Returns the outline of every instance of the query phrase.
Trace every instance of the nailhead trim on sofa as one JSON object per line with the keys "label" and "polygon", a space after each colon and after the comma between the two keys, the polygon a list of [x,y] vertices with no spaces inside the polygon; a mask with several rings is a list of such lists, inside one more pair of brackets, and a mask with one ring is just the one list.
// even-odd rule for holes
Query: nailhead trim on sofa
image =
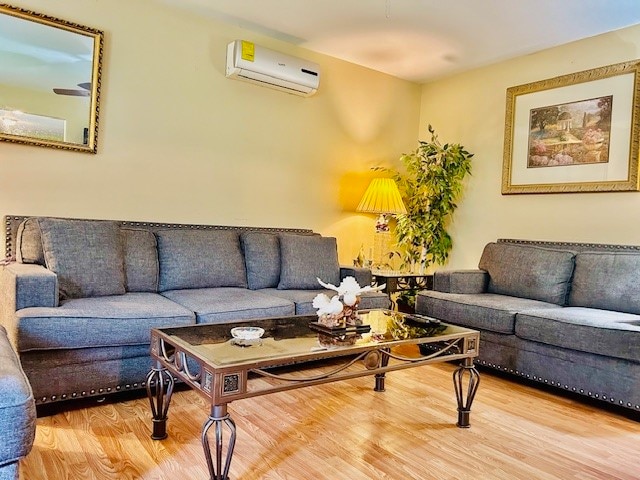
{"label": "nailhead trim on sofa", "polygon": [[633,405],[632,403],[621,400],[617,400],[613,398],[609,398],[605,395],[600,396],[599,394],[588,391],[587,392],[583,389],[558,382],[537,376],[528,374],[500,365],[484,361],[485,360],[478,360],[477,363],[482,366],[492,368],[499,371],[519,376],[526,379],[535,381],[557,387],[569,391],[597,399],[607,400],[611,403],[630,408],[640,412],[640,405]]}

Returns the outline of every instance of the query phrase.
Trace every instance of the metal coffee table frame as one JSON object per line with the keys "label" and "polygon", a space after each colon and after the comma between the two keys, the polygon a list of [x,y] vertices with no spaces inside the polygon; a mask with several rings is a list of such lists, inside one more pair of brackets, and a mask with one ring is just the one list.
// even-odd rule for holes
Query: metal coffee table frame
{"label": "metal coffee table frame", "polygon": [[[355,345],[326,349],[318,348],[302,353],[219,363],[196,345],[204,338],[216,345],[231,341],[230,328],[248,323],[236,323],[220,325],[200,325],[170,328],[151,329],[151,355],[154,365],[147,377],[147,388],[153,420],[153,440],[160,440],[167,437],[166,427],[168,410],[176,378],[203,395],[211,405],[210,415],[202,428],[201,440],[211,480],[227,480],[236,439],[236,426],[227,409],[227,405],[233,401],[288,390],[375,374],[375,391],[384,392],[387,372],[439,362],[460,360],[460,366],[452,373],[458,412],[457,426],[463,428],[470,427],[470,411],[479,383],[479,375],[472,361],[478,355],[479,333],[473,330],[443,324],[444,331],[432,336],[394,340],[373,341]],[[316,316],[297,316],[253,321],[251,325],[261,326],[266,329],[265,338],[271,334],[276,341],[286,331],[286,338],[312,338],[313,334],[308,327],[309,322],[317,320]],[[406,356],[394,350],[404,345],[420,345],[420,355]],[[215,463],[209,443],[209,430],[214,426],[215,444]],[[318,360],[329,360],[327,370],[318,374]],[[226,452],[224,448],[223,425],[229,430]],[[310,367],[315,369],[312,375],[305,376],[301,374]],[[399,316],[399,312],[381,311],[370,311]],[[260,379],[260,388],[255,388],[252,379]]]}

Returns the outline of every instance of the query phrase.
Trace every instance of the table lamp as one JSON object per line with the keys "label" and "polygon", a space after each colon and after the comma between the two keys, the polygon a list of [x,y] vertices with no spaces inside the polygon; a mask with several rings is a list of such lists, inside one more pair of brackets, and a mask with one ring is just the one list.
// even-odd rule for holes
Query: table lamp
{"label": "table lamp", "polygon": [[375,213],[379,215],[376,221],[372,262],[374,267],[380,267],[384,265],[383,256],[389,251],[390,245],[390,234],[388,222],[389,220],[388,215],[393,214],[402,214],[407,213],[406,209],[397,186],[394,180],[390,178],[377,178],[372,180],[364,194],[356,210],[356,211],[366,213]]}

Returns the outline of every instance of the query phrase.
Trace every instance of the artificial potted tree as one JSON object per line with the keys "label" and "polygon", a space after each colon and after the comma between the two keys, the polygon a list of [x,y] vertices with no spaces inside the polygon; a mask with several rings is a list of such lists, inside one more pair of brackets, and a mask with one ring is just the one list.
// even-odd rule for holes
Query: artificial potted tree
{"label": "artificial potted tree", "polygon": [[[402,195],[408,213],[396,215],[395,235],[399,251],[389,255],[398,255],[401,259],[401,268],[417,273],[425,274],[429,266],[436,264],[444,264],[452,247],[452,239],[447,229],[463,189],[463,180],[471,171],[471,154],[460,144],[441,144],[434,130],[430,124],[427,129],[431,135],[430,141],[420,141],[416,150],[401,156],[400,160],[404,167],[403,171],[383,169],[392,174]],[[416,292],[409,291],[402,294],[398,300],[402,303],[407,303],[411,309],[414,305]]]}

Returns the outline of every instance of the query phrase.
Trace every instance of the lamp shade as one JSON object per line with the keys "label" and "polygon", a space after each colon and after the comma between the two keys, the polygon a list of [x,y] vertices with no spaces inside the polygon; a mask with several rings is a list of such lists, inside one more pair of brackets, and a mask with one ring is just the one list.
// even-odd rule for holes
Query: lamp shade
{"label": "lamp shade", "polygon": [[356,211],[361,212],[385,214],[403,214],[407,212],[396,184],[394,180],[390,178],[377,178],[372,180],[364,194],[356,210]]}

